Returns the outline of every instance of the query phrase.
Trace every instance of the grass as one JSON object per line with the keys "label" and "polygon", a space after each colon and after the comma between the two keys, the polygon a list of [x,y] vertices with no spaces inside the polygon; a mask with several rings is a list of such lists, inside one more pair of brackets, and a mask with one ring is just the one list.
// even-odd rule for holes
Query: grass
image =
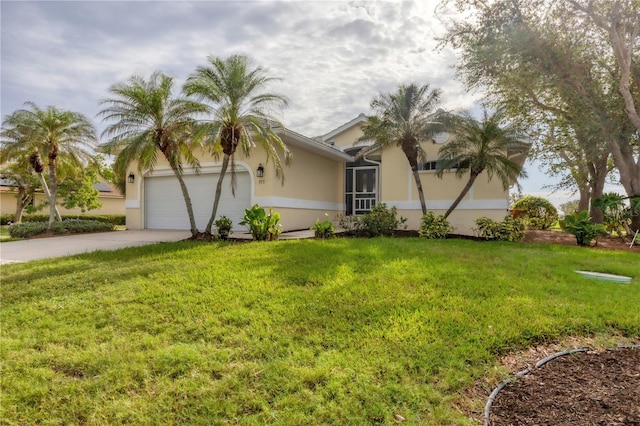
{"label": "grass", "polygon": [[[355,424],[393,424],[395,413],[405,417],[405,424],[467,424],[471,421],[456,408],[460,395],[479,378],[493,385],[507,373],[496,368],[499,354],[572,335],[640,336],[640,275],[638,254],[561,246],[448,240],[392,239],[264,242],[260,243],[169,243],[2,267],[1,353],[2,357],[0,416],[7,424],[240,424],[244,425]],[[634,276],[631,284],[623,285],[587,280],[574,273],[575,268]]]}
{"label": "grass", "polygon": [[7,242],[21,240],[20,238],[12,238],[9,234],[9,226],[7,225],[0,225],[0,242]]}

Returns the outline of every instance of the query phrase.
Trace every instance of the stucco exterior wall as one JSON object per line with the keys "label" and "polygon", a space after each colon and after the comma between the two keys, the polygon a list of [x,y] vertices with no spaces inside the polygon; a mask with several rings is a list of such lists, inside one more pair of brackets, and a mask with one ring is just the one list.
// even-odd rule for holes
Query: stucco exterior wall
{"label": "stucco exterior wall", "polygon": [[[472,236],[476,235],[473,229],[475,226],[475,220],[481,217],[485,216],[495,221],[502,221],[508,213],[507,209],[477,209],[463,210],[455,209],[448,218],[449,223],[454,227],[453,234],[466,235]],[[415,230],[419,229],[421,221],[421,210],[411,209],[413,210],[398,209],[398,215],[407,218],[407,229],[411,230]],[[430,209],[427,204],[428,210],[433,211],[437,216],[445,213],[446,209]]]}
{"label": "stucco exterior wall", "polygon": [[[100,197],[98,202],[102,203],[102,207],[98,209],[86,211],[84,214],[89,215],[125,215],[124,197],[117,198],[111,197]],[[62,215],[69,214],[76,214],[81,216],[83,214],[79,208],[70,209],[66,209],[62,207],[59,207],[59,210]]]}
{"label": "stucco exterior wall", "polygon": [[[323,220],[326,212],[334,222],[344,213],[345,175],[345,158],[326,154],[327,145],[318,146],[316,142],[290,132],[283,138],[293,154],[292,163],[284,166],[284,185],[275,173],[272,159],[267,160],[266,153],[259,145],[247,157],[240,152],[235,155],[238,170],[249,172],[251,184],[251,204],[257,204],[265,208],[272,207],[281,214],[283,229],[288,230],[307,229],[317,220]],[[390,207],[397,207],[401,215],[407,218],[408,229],[419,229],[422,214],[417,188],[406,158],[401,149],[394,145],[373,154],[370,158],[380,159],[379,199]],[[470,191],[449,218],[457,233],[473,235],[474,221],[483,215],[501,221],[508,212],[508,194],[496,178],[491,183],[485,173],[479,177]],[[454,172],[446,172],[441,180],[434,171],[419,171],[428,210],[442,215],[458,195],[466,183],[468,175],[457,178]],[[139,173],[134,164],[130,169],[136,176],[136,182],[127,185],[126,215],[128,229],[139,229],[144,227],[144,177],[159,170],[166,174],[170,171],[165,160],[159,155],[156,171]],[[363,115],[329,134],[325,142],[333,142],[334,146],[340,148],[352,148],[362,134],[361,127]],[[215,158],[205,152],[197,152],[204,173],[216,173],[220,170],[221,158]],[[429,161],[436,161],[442,143],[427,142],[422,145]],[[264,177],[256,177],[256,170],[260,164],[264,167]],[[212,182],[212,201],[216,183]],[[223,185],[229,185],[228,175]],[[187,175],[193,170],[185,169]]]}
{"label": "stucco exterior wall", "polygon": [[[417,187],[408,162],[402,150],[395,146],[389,146],[381,152],[380,180],[381,184],[380,201],[391,207],[397,207],[401,215],[407,218],[407,229],[419,229],[422,214]],[[508,190],[504,190],[498,179],[489,180],[487,175],[484,173],[479,176],[469,192],[447,220],[456,228],[455,232],[464,235],[473,235],[474,220],[485,215],[494,220],[503,220],[508,210]],[[435,171],[419,171],[427,208],[437,214],[444,214],[462,190],[468,179],[468,173],[458,179],[453,171],[444,173],[442,179],[438,178]],[[437,160],[437,152],[442,144],[424,143],[423,147],[427,154],[427,158],[433,161]]]}
{"label": "stucco exterior wall", "polygon": [[[325,212],[335,219],[344,209],[344,162],[314,154],[292,143],[285,137],[284,139],[292,154],[292,162],[287,166],[282,157],[284,180],[283,184],[280,176],[276,176],[273,159],[267,160],[267,154],[261,146],[255,147],[247,157],[240,150],[236,154],[236,170],[249,173],[251,181],[251,204],[257,204],[267,209],[271,207],[280,213],[283,229],[288,230],[307,229],[318,219],[323,220]],[[140,229],[144,228],[144,178],[158,173],[167,174],[171,172],[165,159],[159,156],[154,171],[137,171],[137,165],[132,164],[127,172],[136,175],[135,182],[127,184],[127,229]],[[221,170],[222,158],[215,158],[208,152],[197,151],[196,155],[201,165],[201,173],[217,173]],[[260,178],[255,175],[259,164],[264,167],[264,176]],[[229,169],[224,179],[223,185],[230,185]],[[217,181],[212,178],[212,203]],[[188,175],[193,173],[193,169],[185,168],[184,173]]]}
{"label": "stucco exterior wall", "polygon": [[[300,208],[306,208],[313,207],[322,209],[331,207],[336,210],[342,208],[343,179],[344,171],[344,163],[320,157],[296,147],[292,147],[293,159],[292,163],[284,168],[284,185],[275,175],[275,171],[270,166],[265,169],[264,179],[270,183],[271,196],[285,199],[289,202],[299,200]],[[302,200],[310,200],[319,205],[311,206]]]}
{"label": "stucco exterior wall", "polygon": [[15,193],[9,192],[0,192],[0,214],[15,214],[17,202],[15,195]]}

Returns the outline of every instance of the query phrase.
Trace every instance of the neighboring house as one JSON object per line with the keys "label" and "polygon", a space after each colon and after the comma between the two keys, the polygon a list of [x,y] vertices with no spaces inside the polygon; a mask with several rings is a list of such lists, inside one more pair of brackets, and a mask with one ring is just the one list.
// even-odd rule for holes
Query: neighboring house
{"label": "neighboring house", "polygon": [[[125,215],[125,197],[115,188],[104,181],[94,185],[94,188],[99,191],[99,201],[102,205],[100,209],[88,210],[83,214],[79,208],[70,209],[66,209],[59,205],[59,210],[61,215]],[[0,214],[15,214],[17,205],[16,190],[11,181],[4,179],[0,179]],[[38,205],[47,201],[47,197],[41,192],[37,192],[35,195],[34,205]],[[48,214],[48,210],[37,213]]]}
{"label": "neighboring house", "polygon": [[[397,207],[400,214],[407,218],[408,229],[419,229],[421,214],[419,199],[409,165],[401,149],[393,145],[356,162],[353,157],[366,143],[356,143],[362,132],[359,126],[367,120],[363,113],[354,119],[319,138],[309,138],[289,130],[281,131],[281,136],[293,154],[292,164],[284,167],[284,185],[279,179],[261,147],[256,147],[248,158],[237,152],[235,164],[237,176],[235,198],[231,193],[229,171],[225,177],[218,216],[225,215],[232,219],[235,230],[243,230],[239,225],[245,209],[255,204],[279,211],[284,230],[308,229],[318,219],[322,220],[326,212],[336,222],[341,215],[365,214],[378,202]],[[128,229],[190,229],[183,197],[176,179],[166,161],[159,159],[155,170],[139,173],[134,164],[127,172],[128,177],[126,207]],[[483,215],[496,220],[502,220],[508,212],[508,195],[497,178],[490,182],[481,176],[465,198],[449,218],[459,234],[473,235],[474,220]],[[442,143],[446,143],[450,136],[443,134],[424,147],[429,159],[420,171],[428,209],[442,215],[458,195],[466,182],[465,178],[456,178],[454,172],[446,173],[442,180],[435,176],[437,152]],[[193,205],[197,225],[200,230],[204,228],[210,216],[221,161],[208,154],[199,153],[201,169],[197,175],[192,169],[184,168],[185,179]],[[527,154],[514,154],[522,164]]]}

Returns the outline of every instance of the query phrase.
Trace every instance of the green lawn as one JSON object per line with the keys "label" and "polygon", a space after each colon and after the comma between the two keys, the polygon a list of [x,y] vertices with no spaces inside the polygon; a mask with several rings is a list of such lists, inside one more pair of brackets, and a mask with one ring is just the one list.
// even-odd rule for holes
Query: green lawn
{"label": "green lawn", "polygon": [[[489,388],[508,373],[496,367],[498,354],[571,335],[640,336],[640,257],[636,254],[574,247],[505,243],[487,243],[459,240],[431,241],[416,239],[336,239],[328,241],[286,241],[270,243],[173,243],[22,264],[2,265],[1,355],[2,359],[0,417],[8,424],[235,424],[250,425],[355,424],[393,424],[395,413],[407,419],[404,424],[467,424],[471,421],[456,408],[458,396],[479,379]],[[628,285],[587,280],[574,273],[575,268],[634,276]]]}

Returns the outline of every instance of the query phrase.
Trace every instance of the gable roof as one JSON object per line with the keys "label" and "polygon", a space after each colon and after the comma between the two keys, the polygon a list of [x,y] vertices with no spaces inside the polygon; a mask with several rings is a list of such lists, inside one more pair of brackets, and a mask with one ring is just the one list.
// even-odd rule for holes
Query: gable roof
{"label": "gable roof", "polygon": [[345,123],[337,128],[322,136],[321,137],[322,141],[328,143],[331,139],[340,134],[350,129],[356,125],[367,121],[367,117],[364,113],[360,113],[358,116],[346,123]]}
{"label": "gable roof", "polygon": [[[285,137],[290,141],[293,146],[296,146],[320,156],[337,161],[349,162],[353,161],[353,157],[326,143],[322,140],[318,140],[314,138],[310,138],[284,127],[277,127],[275,132]],[[98,146],[98,151],[102,153],[103,144]]]}

